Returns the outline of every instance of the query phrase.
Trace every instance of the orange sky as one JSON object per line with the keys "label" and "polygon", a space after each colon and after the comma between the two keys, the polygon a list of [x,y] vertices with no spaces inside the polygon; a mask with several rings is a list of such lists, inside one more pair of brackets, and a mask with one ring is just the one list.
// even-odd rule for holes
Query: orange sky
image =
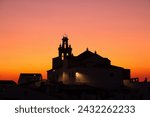
{"label": "orange sky", "polygon": [[95,51],[102,56],[107,57],[112,61],[112,64],[124,67],[125,68],[130,68],[132,77],[139,77],[142,79],[146,77],[150,78],[150,32],[150,0],[0,0],[0,69],[0,79],[10,79],[17,80],[21,72],[29,72],[42,73],[44,78],[46,78],[46,71],[51,68],[51,58],[57,56],[57,48],[61,41],[61,39],[64,33],[67,33],[70,40],[68,41],[72,44],[74,56],[82,52],[88,47],[91,51]]}

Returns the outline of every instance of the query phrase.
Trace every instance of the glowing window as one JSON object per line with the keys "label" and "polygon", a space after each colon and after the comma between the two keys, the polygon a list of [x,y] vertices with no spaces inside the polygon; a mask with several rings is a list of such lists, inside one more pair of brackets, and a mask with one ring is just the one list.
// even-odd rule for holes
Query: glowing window
{"label": "glowing window", "polygon": [[79,77],[79,73],[77,71],[75,74],[76,77]]}
{"label": "glowing window", "polygon": [[62,60],[64,60],[64,54],[62,54]]}

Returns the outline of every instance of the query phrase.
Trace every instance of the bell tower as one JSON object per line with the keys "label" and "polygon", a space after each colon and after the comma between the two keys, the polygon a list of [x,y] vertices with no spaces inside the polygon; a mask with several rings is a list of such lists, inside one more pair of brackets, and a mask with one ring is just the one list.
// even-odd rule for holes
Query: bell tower
{"label": "bell tower", "polygon": [[59,53],[58,53],[60,58],[63,60],[67,57],[70,57],[72,54],[72,50],[71,45],[68,45],[68,38],[65,34],[62,39],[62,45],[61,43],[58,49]]}

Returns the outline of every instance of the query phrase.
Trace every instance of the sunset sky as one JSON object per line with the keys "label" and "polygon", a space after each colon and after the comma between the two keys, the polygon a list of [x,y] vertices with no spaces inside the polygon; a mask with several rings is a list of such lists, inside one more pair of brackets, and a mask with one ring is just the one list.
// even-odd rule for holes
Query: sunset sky
{"label": "sunset sky", "polygon": [[68,34],[69,42],[72,46],[74,55],[77,55],[84,51],[87,47],[93,52],[96,50],[98,54],[104,57],[108,57],[113,65],[122,66],[122,67],[131,69],[131,77],[139,77],[141,80],[146,77],[150,79],[150,0],[0,0],[0,79],[11,79],[17,81],[20,73],[25,72],[42,73],[43,77],[46,78],[46,71],[51,68],[52,58],[58,56],[58,47],[64,34]]}

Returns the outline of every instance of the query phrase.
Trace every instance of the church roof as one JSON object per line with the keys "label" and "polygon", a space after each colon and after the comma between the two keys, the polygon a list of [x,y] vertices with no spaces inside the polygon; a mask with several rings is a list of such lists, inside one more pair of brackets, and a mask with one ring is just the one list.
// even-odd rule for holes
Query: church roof
{"label": "church roof", "polygon": [[94,56],[101,59],[107,59],[105,58],[104,58],[101,56],[97,54],[92,52],[87,49],[87,50],[82,53],[76,57],[80,60],[83,60],[91,57],[95,57]]}

